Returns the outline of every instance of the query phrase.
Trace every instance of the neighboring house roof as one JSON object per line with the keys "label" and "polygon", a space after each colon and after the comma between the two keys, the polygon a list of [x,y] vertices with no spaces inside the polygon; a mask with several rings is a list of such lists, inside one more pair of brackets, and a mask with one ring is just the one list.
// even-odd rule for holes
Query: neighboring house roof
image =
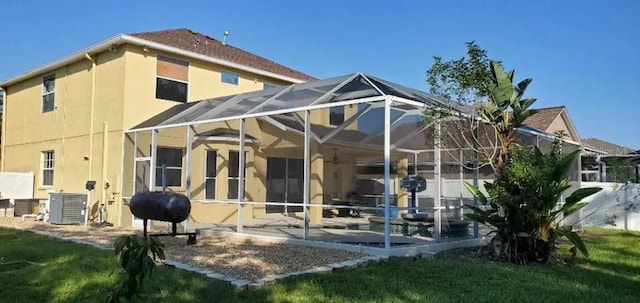
{"label": "neighboring house roof", "polygon": [[310,76],[233,46],[223,44],[219,41],[187,29],[175,29],[162,31],[130,34],[120,34],[58,60],[46,64],[0,82],[0,88],[9,86],[24,80],[47,73],[79,60],[85,60],[87,55],[92,55],[109,50],[117,50],[117,46],[125,43],[149,48],[217,64],[268,77],[295,83],[300,83],[316,79]]}
{"label": "neighboring house roof", "polygon": [[557,106],[559,107],[537,108],[537,113],[531,116],[524,121],[524,125],[537,130],[544,132],[548,130],[551,125],[565,108],[564,106]]}
{"label": "neighboring house roof", "polygon": [[228,44],[224,44],[220,41],[203,34],[185,28],[177,29],[148,32],[135,33],[129,34],[132,36],[155,42],[217,58],[281,75],[306,81],[315,80],[315,78],[303,73],[241,49]]}
{"label": "neighboring house roof", "polygon": [[586,139],[582,139],[583,146],[591,151],[603,154],[620,155],[625,155],[629,154],[634,153],[633,149],[622,146],[606,141],[595,138],[588,138]]}
{"label": "neighboring house roof", "polygon": [[564,139],[570,139],[575,142],[579,143],[580,139],[578,132],[571,120],[571,119],[565,106],[556,106],[554,107],[540,108],[536,109],[537,113],[531,116],[524,121],[524,126],[547,134],[554,135],[555,130],[553,125],[558,126],[554,123],[559,119],[562,119],[563,124],[568,131],[568,138]]}

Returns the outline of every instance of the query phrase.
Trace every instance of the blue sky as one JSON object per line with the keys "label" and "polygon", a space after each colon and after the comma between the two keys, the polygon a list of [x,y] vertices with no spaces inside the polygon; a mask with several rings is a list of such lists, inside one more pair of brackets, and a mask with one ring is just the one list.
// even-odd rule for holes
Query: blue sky
{"label": "blue sky", "polygon": [[490,56],[503,61],[507,68],[516,69],[516,79],[534,78],[527,96],[538,98],[537,107],[566,105],[581,137],[596,137],[634,148],[640,147],[640,0],[543,1],[404,1],[349,0],[301,1],[287,0],[253,1],[245,0],[223,1],[58,1],[46,5],[40,0],[7,0],[2,2],[0,24],[3,30],[0,57],[0,78],[4,79],[78,50],[117,34],[185,27],[220,39],[224,30],[230,31],[229,43],[320,78],[356,72],[363,72],[426,91],[425,72],[432,63],[432,56],[437,55],[450,59],[461,57],[465,51],[465,42],[473,40],[488,51]]}

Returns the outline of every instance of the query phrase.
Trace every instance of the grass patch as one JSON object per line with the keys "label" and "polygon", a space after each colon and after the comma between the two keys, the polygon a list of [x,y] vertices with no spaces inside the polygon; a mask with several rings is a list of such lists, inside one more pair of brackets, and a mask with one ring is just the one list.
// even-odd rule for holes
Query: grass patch
{"label": "grass patch", "polygon": [[[79,244],[64,242],[28,232],[4,228],[0,228],[0,263],[8,263],[21,260],[42,264],[42,266],[24,266],[0,273],[0,302],[104,302],[106,297],[114,289],[119,277],[119,269],[113,252],[100,250]],[[210,302],[210,298],[218,298],[222,301],[230,301],[233,293],[229,284],[208,280],[181,270],[159,267],[149,284],[145,285],[145,301],[152,302]]]}
{"label": "grass patch", "polygon": [[[466,257],[451,257],[433,260],[394,258],[378,264],[344,271],[296,278],[269,285],[259,291],[236,293],[226,283],[211,281],[177,269],[159,268],[146,288],[145,297],[150,302],[450,302],[640,302],[640,248],[640,233],[605,230],[589,230],[584,237],[591,254],[589,259],[579,257],[566,265],[540,266],[519,266],[493,263]],[[0,302],[102,302],[116,282],[118,268],[112,253],[70,243],[62,242],[26,232],[0,228],[0,263],[19,259],[44,264],[44,266],[31,266],[0,273]]]}

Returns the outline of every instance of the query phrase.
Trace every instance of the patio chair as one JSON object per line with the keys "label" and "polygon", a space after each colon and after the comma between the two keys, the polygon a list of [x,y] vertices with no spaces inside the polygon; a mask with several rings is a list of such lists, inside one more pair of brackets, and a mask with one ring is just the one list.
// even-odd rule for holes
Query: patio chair
{"label": "patio chair", "polygon": [[[366,206],[363,202],[363,198],[358,193],[354,191],[351,191],[346,194],[347,201],[348,199],[349,203],[350,201],[349,206],[361,207]],[[361,217],[360,210],[361,209],[351,209],[351,215],[355,217]]]}

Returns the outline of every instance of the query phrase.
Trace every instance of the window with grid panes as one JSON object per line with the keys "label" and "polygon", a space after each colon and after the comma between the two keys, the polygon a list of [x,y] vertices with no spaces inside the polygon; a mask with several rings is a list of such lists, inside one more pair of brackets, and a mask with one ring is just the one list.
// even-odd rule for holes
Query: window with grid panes
{"label": "window with grid panes", "polygon": [[54,173],[54,151],[43,151],[42,154],[43,163],[42,168],[42,185],[45,186],[51,186],[53,185]]}
{"label": "window with grid panes", "polygon": [[216,189],[217,167],[217,150],[207,150],[206,153],[205,181],[205,199],[212,200],[216,199]]}
{"label": "window with grid panes", "polygon": [[50,75],[43,78],[43,83],[42,104],[42,113],[53,111],[55,106],[55,75]]}

